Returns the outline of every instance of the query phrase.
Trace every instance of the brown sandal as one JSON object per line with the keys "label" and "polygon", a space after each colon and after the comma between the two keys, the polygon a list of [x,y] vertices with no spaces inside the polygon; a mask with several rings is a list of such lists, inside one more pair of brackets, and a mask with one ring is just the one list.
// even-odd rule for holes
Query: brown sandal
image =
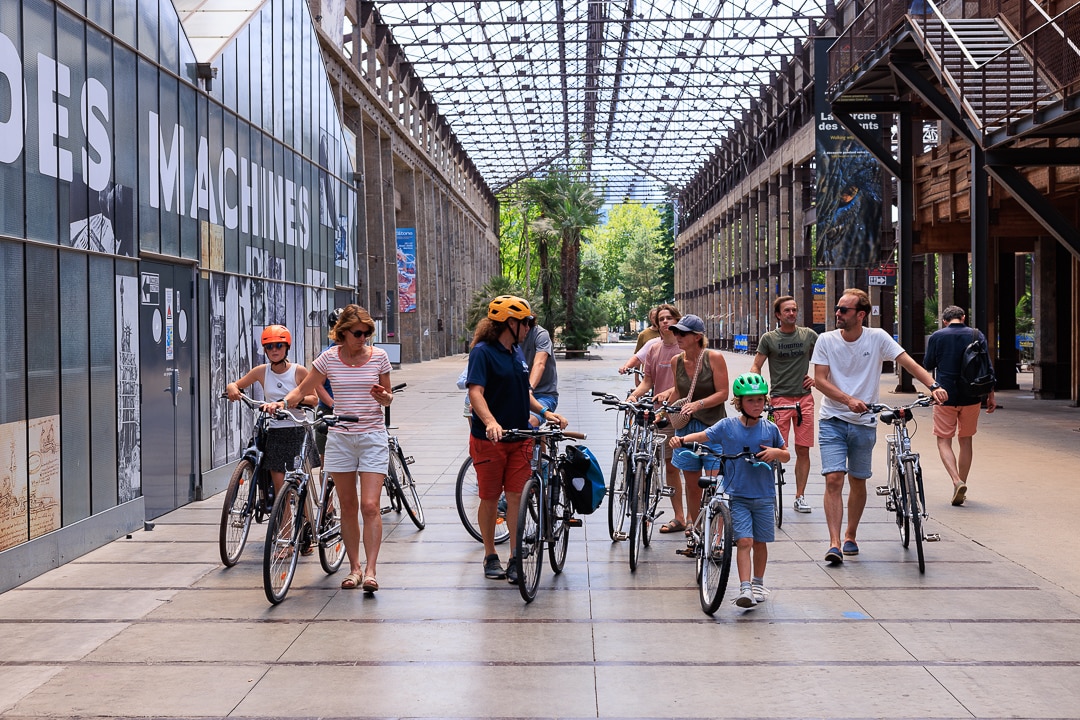
{"label": "brown sandal", "polygon": [[361,579],[361,573],[349,573],[343,580],[341,584],[341,589],[355,589],[360,585]]}
{"label": "brown sandal", "polygon": [[679,520],[673,520],[667,523],[666,523],[660,527],[659,532],[662,534],[668,534],[672,533],[683,532],[686,530],[686,526],[684,522]]}

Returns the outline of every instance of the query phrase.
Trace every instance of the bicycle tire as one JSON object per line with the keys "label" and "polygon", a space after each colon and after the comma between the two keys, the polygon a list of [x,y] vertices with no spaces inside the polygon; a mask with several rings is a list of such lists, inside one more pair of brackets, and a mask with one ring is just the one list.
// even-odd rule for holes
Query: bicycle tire
{"label": "bicycle tire", "polygon": [[923,533],[921,508],[918,490],[920,469],[916,465],[914,460],[909,459],[904,461],[904,467],[906,479],[906,490],[908,497],[908,504],[911,520],[911,531],[914,537],[918,564],[920,573],[925,573],[925,562],[923,546]]}
{"label": "bicycle tire", "polygon": [[786,483],[784,476],[784,469],[778,462],[774,469],[775,477],[775,497],[774,518],[777,529],[782,528],[784,507],[783,492],[783,487]]}
{"label": "bicycle tire", "polygon": [[299,501],[299,493],[295,483],[286,481],[276,499],[268,520],[266,541],[264,547],[263,582],[265,595],[272,604],[278,604],[285,599],[294,576],[299,554],[298,542],[301,534],[300,530],[304,521],[302,505]]}
{"label": "bicycle tire", "polygon": [[340,504],[337,497],[336,487],[332,479],[327,472],[320,512],[320,527],[318,538],[320,565],[327,574],[333,574],[340,568],[345,554],[343,538],[341,536]]}
{"label": "bicycle tire", "polygon": [[551,495],[548,516],[551,520],[551,540],[548,544],[548,552],[549,564],[554,574],[560,574],[563,570],[567,554],[569,535],[569,526],[568,522],[572,512],[567,500],[566,493],[562,490],[561,473],[557,465],[552,468],[548,486]]}
{"label": "bicycle tire", "polygon": [[[455,502],[460,521],[470,536],[478,542],[484,542],[479,526],[478,512],[479,508],[478,481],[471,457],[466,457],[458,472],[455,489]],[[505,517],[505,494],[500,500],[500,506],[504,508],[497,516],[496,521],[494,540],[495,544],[501,544],[507,542],[510,536],[509,527]]]}
{"label": "bicycle tire", "polygon": [[625,532],[628,504],[628,482],[630,461],[625,448],[619,447],[616,451],[613,462],[611,476],[611,482],[608,489],[608,527],[609,535],[612,541],[618,541],[626,537]]}
{"label": "bicycle tire", "polygon": [[652,538],[653,522],[653,518],[656,508],[654,493],[654,467],[647,467],[644,476],[644,484],[642,488],[642,496],[643,500],[641,526],[641,534],[642,546],[646,548],[650,546]]}
{"label": "bicycle tire", "polygon": [[415,484],[399,445],[395,450],[390,453],[390,470],[394,477],[396,488],[399,498],[399,503],[418,530],[423,530],[426,524],[424,513]]}
{"label": "bicycle tire", "polygon": [[221,560],[225,567],[232,567],[237,563],[245,547],[254,513],[254,506],[256,498],[255,466],[249,459],[243,459],[237,465],[233,473],[226,491],[221,514],[219,536],[219,551]]}
{"label": "bicycle tire", "polygon": [[643,529],[643,497],[642,488],[645,482],[644,478],[645,472],[644,463],[638,462],[635,467],[633,491],[631,495],[630,526],[629,535],[629,564],[631,572],[636,571],[640,557],[640,552],[643,541],[642,537]]}
{"label": "bicycle tire", "polygon": [[391,511],[400,514],[403,508],[398,484],[389,467],[384,477],[383,485],[389,505],[383,509],[384,514]]}
{"label": "bicycle tire", "polygon": [[732,552],[732,520],[729,507],[718,498],[714,498],[711,502],[704,518],[702,543],[698,551],[702,554],[701,572],[699,593],[702,610],[709,615],[713,615],[722,603],[729,576]]}
{"label": "bicycle tire", "polygon": [[521,596],[526,603],[530,603],[535,599],[542,567],[542,560],[544,525],[546,521],[544,517],[540,489],[540,481],[534,474],[527,482],[522,492],[520,505],[518,509],[518,522],[516,532],[516,555],[510,560],[518,565],[518,588]]}
{"label": "bicycle tire", "polygon": [[908,548],[910,542],[911,520],[909,511],[907,485],[907,481],[903,467],[898,464],[896,468],[897,495],[896,500],[897,524],[899,528],[901,539],[902,548]]}

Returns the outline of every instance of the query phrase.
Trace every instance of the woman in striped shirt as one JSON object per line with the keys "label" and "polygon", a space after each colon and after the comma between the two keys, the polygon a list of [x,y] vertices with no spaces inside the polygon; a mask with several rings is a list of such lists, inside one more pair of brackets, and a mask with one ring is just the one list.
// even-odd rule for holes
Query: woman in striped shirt
{"label": "woman in striped shirt", "polygon": [[[340,585],[345,589],[361,588],[367,592],[377,592],[376,564],[382,538],[380,495],[389,460],[388,442],[383,409],[392,403],[389,359],[384,351],[368,344],[374,330],[374,322],[366,310],[354,303],[342,309],[329,337],[338,344],[327,349],[317,358],[303,383],[285,397],[285,405],[292,405],[328,379],[332,388],[335,414],[358,415],[358,422],[339,422],[329,430],[323,467],[333,477],[341,507],[341,531],[351,570]],[[362,564],[359,556],[360,530],[358,512],[363,518],[363,536],[366,566]],[[357,495],[357,473],[360,487]]]}

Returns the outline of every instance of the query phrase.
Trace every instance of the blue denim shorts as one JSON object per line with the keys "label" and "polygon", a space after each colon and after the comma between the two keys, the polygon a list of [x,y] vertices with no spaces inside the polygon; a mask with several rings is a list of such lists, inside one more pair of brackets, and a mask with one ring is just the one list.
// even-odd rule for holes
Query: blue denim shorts
{"label": "blue denim shorts", "polygon": [[858,479],[869,479],[872,475],[873,452],[877,438],[877,427],[852,424],[836,418],[820,420],[818,431],[822,471],[823,475],[835,472],[845,472]]}
{"label": "blue denim shorts", "polygon": [[773,542],[775,538],[774,498],[753,498],[731,497],[729,501],[733,523],[734,539],[751,538],[757,542]]}
{"label": "blue denim shorts", "polygon": [[[556,410],[558,403],[558,395],[534,395],[534,397],[544,408],[544,412],[553,412]],[[540,414],[530,411],[530,415],[538,420],[538,424],[543,424],[543,413]]]}
{"label": "blue denim shorts", "polygon": [[[720,465],[720,460],[707,456],[699,456],[686,449],[678,448],[673,452],[672,465],[682,471],[699,472],[703,470],[708,473],[716,472]],[[696,419],[692,418],[683,429],[675,431],[676,436],[683,437],[692,433],[704,432],[709,426]],[[706,443],[717,451],[723,451],[718,445]]]}

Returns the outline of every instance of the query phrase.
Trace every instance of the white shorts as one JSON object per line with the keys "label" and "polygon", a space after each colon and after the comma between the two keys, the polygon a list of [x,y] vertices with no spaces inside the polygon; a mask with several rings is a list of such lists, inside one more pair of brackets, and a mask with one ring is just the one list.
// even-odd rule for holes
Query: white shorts
{"label": "white shorts", "polygon": [[328,435],[322,470],[329,472],[354,472],[386,474],[389,462],[388,436],[385,430],[363,433],[347,433],[331,431]]}

